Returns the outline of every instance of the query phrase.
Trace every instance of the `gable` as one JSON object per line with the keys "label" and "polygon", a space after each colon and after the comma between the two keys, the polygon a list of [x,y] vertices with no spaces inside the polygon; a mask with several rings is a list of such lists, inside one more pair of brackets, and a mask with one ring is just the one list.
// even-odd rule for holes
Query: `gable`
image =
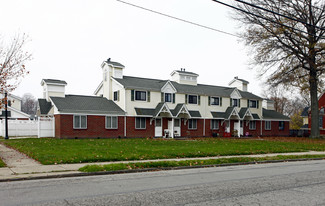
{"label": "gable", "polygon": [[239,93],[238,89],[235,88],[231,94],[230,97],[233,99],[238,99],[242,98],[241,94]]}
{"label": "gable", "polygon": [[161,92],[166,93],[176,93],[177,91],[173,85],[170,81],[167,81],[165,85],[161,88]]}

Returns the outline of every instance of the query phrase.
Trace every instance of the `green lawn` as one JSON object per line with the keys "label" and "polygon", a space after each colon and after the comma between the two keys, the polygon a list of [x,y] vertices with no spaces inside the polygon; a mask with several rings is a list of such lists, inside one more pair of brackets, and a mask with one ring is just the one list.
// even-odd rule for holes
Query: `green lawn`
{"label": "green lawn", "polygon": [[2,160],[0,157],[0,168],[3,167],[7,166],[6,165]]}
{"label": "green lawn", "polygon": [[177,167],[192,166],[215,165],[229,164],[230,163],[257,162],[255,163],[271,160],[287,160],[291,159],[314,158],[325,158],[325,155],[306,155],[296,156],[298,155],[283,156],[279,155],[274,157],[262,157],[258,158],[248,157],[226,158],[215,159],[203,160],[195,160],[173,161],[166,161],[150,162],[128,163],[118,163],[102,165],[87,165],[79,169],[79,171],[86,172],[114,171],[121,170],[132,170],[137,169],[156,168]]}
{"label": "green lawn", "polygon": [[294,152],[299,152],[312,150],[317,151],[325,151],[325,140],[314,140],[301,138],[295,141],[285,139],[275,140],[269,139],[265,140],[245,139],[228,139],[206,138],[205,139],[185,140],[169,140],[125,139],[29,139],[1,140],[4,144],[13,147],[44,164],[55,164],[68,163],[91,162],[115,161],[128,160],[157,159],[173,158],[196,157],[236,155]]}

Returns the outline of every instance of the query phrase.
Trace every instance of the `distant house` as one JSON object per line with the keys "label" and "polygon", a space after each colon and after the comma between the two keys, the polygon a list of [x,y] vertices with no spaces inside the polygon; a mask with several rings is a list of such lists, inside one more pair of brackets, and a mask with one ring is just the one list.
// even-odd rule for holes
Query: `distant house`
{"label": "distant house", "polygon": [[41,84],[43,88],[43,99],[38,99],[38,116],[53,116],[55,120],[55,136],[60,138],[89,137],[168,137],[186,136],[190,137],[223,136],[289,136],[289,118],[275,111],[271,102],[256,95],[248,92],[248,81],[236,77],[230,82],[228,87],[200,84],[198,82],[198,74],[181,69],[172,72],[170,80],[157,79],[128,76],[123,75],[125,66],[109,59],[101,64],[103,79],[95,91],[94,96],[66,95],[65,90],[66,82],[61,80],[43,79]]}
{"label": "distant house", "polygon": [[[8,119],[15,120],[28,120],[30,119],[30,115],[25,113],[21,111],[21,103],[22,99],[19,97],[12,94],[8,94]],[[0,119],[5,119],[5,110],[3,107],[0,111]],[[0,99],[3,99],[5,95],[1,94],[0,94]]]}
{"label": "distant house", "polygon": [[302,125],[301,129],[306,130],[308,130],[309,126],[308,127],[309,121],[309,111],[310,107],[305,107],[301,113],[301,115],[300,115],[303,119],[303,127]]}
{"label": "distant house", "polygon": [[[325,117],[324,119],[325,113],[325,93],[324,93],[318,98],[319,114],[319,123],[320,133],[321,135],[325,135]],[[309,108],[308,110],[308,127],[310,130],[311,126],[311,113]]]}

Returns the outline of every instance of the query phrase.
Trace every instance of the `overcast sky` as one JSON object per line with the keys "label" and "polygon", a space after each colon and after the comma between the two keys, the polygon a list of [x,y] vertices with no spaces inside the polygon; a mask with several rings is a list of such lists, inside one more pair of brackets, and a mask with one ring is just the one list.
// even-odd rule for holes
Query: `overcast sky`
{"label": "overcast sky", "polygon": [[[66,88],[66,94],[92,95],[102,79],[101,63],[108,58],[125,65],[124,75],[152,78],[169,79],[171,71],[182,68],[199,74],[198,83],[225,86],[236,76],[250,82],[248,90],[258,95],[262,93],[261,81],[257,79],[255,70],[248,70],[249,59],[247,55],[249,50],[245,48],[238,38],[182,22],[133,7],[114,0],[57,0],[53,1],[41,0],[1,0],[0,23],[0,33],[6,37],[12,37],[18,32],[28,34],[31,41],[26,49],[33,54],[33,59],[26,64],[30,74],[24,78],[14,94],[21,96],[25,93],[31,93],[38,98],[42,98],[42,90],[40,83],[43,78],[65,80],[68,84]],[[220,30],[235,34],[238,24],[229,17],[231,10],[210,0],[124,0],[131,3]],[[223,1],[231,4],[229,0]]]}

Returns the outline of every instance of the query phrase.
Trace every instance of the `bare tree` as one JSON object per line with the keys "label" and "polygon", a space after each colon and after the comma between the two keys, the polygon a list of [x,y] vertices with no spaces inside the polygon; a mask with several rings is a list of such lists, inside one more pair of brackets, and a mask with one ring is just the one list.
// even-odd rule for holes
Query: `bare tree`
{"label": "bare tree", "polygon": [[321,0],[255,0],[239,1],[234,5],[241,10],[236,10],[235,19],[239,20],[244,30],[242,34],[245,44],[251,48],[254,56],[253,63],[258,69],[261,75],[268,75],[268,82],[273,85],[283,84],[288,85],[294,85],[301,82],[305,83],[309,89],[311,102],[311,137],[319,137],[319,128],[318,123],[319,119],[318,104],[318,85],[322,83],[321,78],[324,74],[325,61],[324,57],[325,53],[325,2]]}
{"label": "bare tree", "polygon": [[[28,73],[25,67],[25,62],[31,59],[31,54],[24,51],[24,47],[28,38],[25,34],[18,34],[8,45],[4,42],[0,42],[0,92],[1,94],[5,92],[11,92],[17,87],[19,83],[21,78]],[[2,106],[4,101],[0,101],[0,109]]]}
{"label": "bare tree", "polygon": [[26,113],[31,115],[35,115],[36,114],[37,104],[37,99],[31,94],[29,93],[27,93],[23,95],[22,100],[21,110]]}

